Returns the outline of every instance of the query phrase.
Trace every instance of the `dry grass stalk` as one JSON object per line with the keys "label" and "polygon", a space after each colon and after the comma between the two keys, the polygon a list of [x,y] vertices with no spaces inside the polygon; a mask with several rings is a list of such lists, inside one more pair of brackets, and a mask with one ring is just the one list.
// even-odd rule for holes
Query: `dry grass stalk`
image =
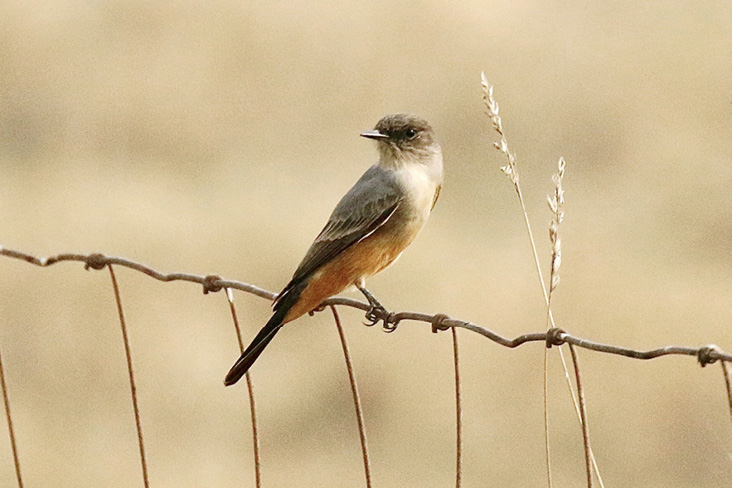
{"label": "dry grass stalk", "polygon": [[[499,134],[500,138],[498,142],[494,142],[494,147],[506,156],[508,164],[501,167],[501,170],[512,182],[520,203],[534,258],[535,266],[538,275],[547,309],[548,327],[555,327],[550,305],[550,295],[547,291],[544,280],[534,238],[520,185],[520,180],[515,157],[510,151],[504,131],[501,118],[499,114],[499,106],[493,94],[493,86],[489,84],[483,72],[481,72],[481,83],[483,94],[483,100],[487,109],[487,113],[491,120],[495,131]],[[547,466],[547,475],[548,487],[552,486],[551,478],[550,453],[548,435],[549,430],[548,399],[547,385],[548,379],[547,367],[548,363],[548,355],[545,349],[544,364],[544,391],[545,443]],[[562,365],[577,417],[582,425],[582,421],[579,402],[570,378],[567,362],[562,349],[558,348]],[[590,451],[593,466],[601,488],[604,485],[593,453]],[[558,278],[555,283],[550,283],[550,289],[555,288],[558,283]],[[561,264],[561,254],[556,264]],[[563,188],[562,190],[562,203],[563,201]],[[563,163],[563,159],[559,161]]]}
{"label": "dry grass stalk", "polygon": [[493,95],[493,86],[488,84],[485,74],[481,72],[481,83],[483,91],[483,99],[487,108],[487,112],[492,122],[494,130],[500,135],[499,141],[494,143],[494,147],[506,156],[508,164],[501,167],[501,170],[512,182],[516,191],[520,194],[519,175],[517,170],[515,157],[509,150],[507,140],[504,133],[501,118],[499,114],[499,106]]}
{"label": "dry grass stalk", "polygon": [[563,181],[565,169],[565,161],[561,157],[558,162],[558,172],[551,178],[555,184],[555,190],[553,195],[548,195],[547,198],[548,205],[552,213],[552,217],[549,226],[549,235],[552,248],[552,254],[550,274],[547,313],[547,328],[550,328],[550,316],[552,296],[560,281],[559,269],[561,265],[562,254],[561,245],[561,240],[559,237],[559,226],[564,218],[564,194]]}

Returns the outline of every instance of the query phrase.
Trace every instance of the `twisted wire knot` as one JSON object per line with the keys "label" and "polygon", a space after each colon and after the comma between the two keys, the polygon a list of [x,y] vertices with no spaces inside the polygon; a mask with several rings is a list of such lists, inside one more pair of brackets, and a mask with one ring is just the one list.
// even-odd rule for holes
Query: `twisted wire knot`
{"label": "twisted wire knot", "polygon": [[701,367],[705,367],[707,365],[715,363],[719,359],[715,355],[721,351],[719,347],[713,344],[709,344],[711,345],[704,346],[699,349],[697,355],[697,359]]}
{"label": "twisted wire knot", "polygon": [[204,282],[202,283],[203,289],[203,294],[214,293],[220,291],[223,287],[220,285],[221,277],[217,275],[208,275],[204,278]]}
{"label": "twisted wire knot", "polygon": [[550,348],[553,346],[561,346],[566,342],[563,336],[567,332],[560,328],[551,328],[547,330],[546,337],[546,348]]}
{"label": "twisted wire knot", "polygon": [[436,333],[439,331],[444,331],[450,329],[442,323],[450,318],[447,314],[439,313],[433,316],[431,323],[432,327],[432,333]]}
{"label": "twisted wire knot", "polygon": [[100,253],[93,253],[88,256],[85,263],[84,268],[85,270],[89,270],[89,268],[96,270],[100,270],[107,266],[108,262],[108,258]]}

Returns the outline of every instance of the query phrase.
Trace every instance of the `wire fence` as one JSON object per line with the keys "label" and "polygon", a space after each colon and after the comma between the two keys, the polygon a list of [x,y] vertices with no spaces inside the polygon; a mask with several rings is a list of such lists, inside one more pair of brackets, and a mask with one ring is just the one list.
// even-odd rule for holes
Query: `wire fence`
{"label": "wire fence", "polygon": [[[588,488],[593,486],[592,466],[593,462],[587,418],[587,407],[583,392],[581,371],[576,352],[576,347],[603,353],[645,360],[671,355],[694,357],[703,366],[720,362],[732,421],[732,380],[728,363],[732,361],[732,354],[714,345],[696,347],[670,346],[644,351],[592,341],[578,337],[558,328],[551,328],[544,332],[529,333],[510,339],[486,328],[466,321],[453,319],[444,314],[431,315],[413,312],[387,313],[376,311],[384,331],[393,332],[402,321],[408,320],[430,324],[433,332],[451,330],[454,362],[456,419],[455,480],[456,487],[461,487],[462,471],[462,424],[461,387],[457,329],[465,329],[481,335],[504,347],[513,348],[532,342],[544,342],[547,348],[568,344],[574,369],[585,456]],[[163,282],[186,281],[201,285],[205,294],[225,290],[240,350],[244,348],[231,290],[240,290],[268,300],[274,299],[275,294],[251,284],[222,278],[214,275],[203,276],[184,273],[162,273],[140,263],[124,258],[106,256],[98,253],[86,254],[62,254],[41,258],[22,252],[0,247],[0,255],[42,267],[46,267],[63,262],[80,262],[87,269],[101,270],[106,267],[109,271],[118,312],[126,360],[137,435],[143,484],[149,488],[149,481],[141,417],[137,400],[132,354],[125,321],[121,295],[113,267],[120,266],[137,271]],[[363,413],[355,375],[346,338],[337,310],[338,305],[368,311],[369,304],[344,297],[332,297],[324,302],[316,312],[330,308],[339,334],[351,386],[361,447],[366,488],[373,486]],[[0,355],[0,379],[12,453],[18,487],[23,488],[20,457],[12,420],[11,407],[2,360]],[[247,373],[246,380],[251,416],[255,485],[261,487],[261,468],[254,391],[251,379]]]}

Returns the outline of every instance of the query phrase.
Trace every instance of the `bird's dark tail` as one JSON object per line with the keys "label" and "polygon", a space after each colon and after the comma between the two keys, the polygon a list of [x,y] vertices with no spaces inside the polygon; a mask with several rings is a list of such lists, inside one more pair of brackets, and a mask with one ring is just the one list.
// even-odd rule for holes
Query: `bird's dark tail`
{"label": "bird's dark tail", "polygon": [[256,336],[227,374],[224,381],[225,386],[229,386],[235,384],[249,369],[261,354],[265,348],[271,341],[282,326],[287,313],[297,302],[306,283],[294,284],[290,283],[280,295],[274,306],[275,312],[269,320]]}
{"label": "bird's dark tail", "polygon": [[260,355],[282,326],[280,321],[282,321],[276,312],[267,323],[260,331],[245,351],[232,367],[225,378],[224,383],[227,386],[233,385],[245,374]]}

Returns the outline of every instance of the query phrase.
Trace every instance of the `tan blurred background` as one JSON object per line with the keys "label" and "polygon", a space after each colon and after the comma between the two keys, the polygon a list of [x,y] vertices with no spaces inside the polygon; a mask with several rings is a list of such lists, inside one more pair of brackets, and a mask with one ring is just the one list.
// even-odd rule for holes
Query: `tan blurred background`
{"label": "tan blurred background", "polygon": [[[390,309],[448,313],[511,336],[543,329],[545,313],[517,200],[504,175],[480,97],[480,70],[495,84],[509,142],[518,156],[523,186],[545,268],[549,260],[547,195],[559,156],[567,159],[564,259],[554,309],[559,326],[598,341],[641,348],[714,343],[732,350],[732,5],[728,1],[604,2],[297,2],[5,1],[0,3],[0,153],[2,245],[40,255],[97,251],[138,260],[161,270],[219,274],[277,291],[286,281],[339,198],[377,157],[373,143],[357,136],[385,114],[408,110],[431,120],[444,149],[446,174],[442,196],[426,229],[397,265],[371,282],[371,289]],[[142,486],[122,344],[108,274],[64,263],[45,270],[4,258],[0,260],[0,337],[26,486],[111,487]],[[160,283],[133,272],[117,269],[131,336],[152,487],[254,486],[245,387],[223,388],[222,378],[238,354],[224,295],[203,295],[197,285]],[[607,486],[679,487],[730,486],[732,435],[719,365],[700,369],[692,358],[674,357],[645,362],[582,351],[593,446]],[[364,486],[356,427],[336,331],[327,313],[289,325],[252,370],[259,411],[264,486]],[[363,397],[376,487],[445,487],[454,483],[454,402],[449,334],[432,335],[425,324],[404,323],[394,335],[361,326],[362,314],[342,310]],[[544,487],[541,346],[536,344],[509,351],[462,330],[465,441],[464,486]],[[581,438],[555,354],[551,355],[551,434],[556,486],[584,487]],[[269,308],[264,299],[235,295],[247,341],[266,320]],[[12,486],[15,481],[8,442],[0,441],[0,486]]]}

